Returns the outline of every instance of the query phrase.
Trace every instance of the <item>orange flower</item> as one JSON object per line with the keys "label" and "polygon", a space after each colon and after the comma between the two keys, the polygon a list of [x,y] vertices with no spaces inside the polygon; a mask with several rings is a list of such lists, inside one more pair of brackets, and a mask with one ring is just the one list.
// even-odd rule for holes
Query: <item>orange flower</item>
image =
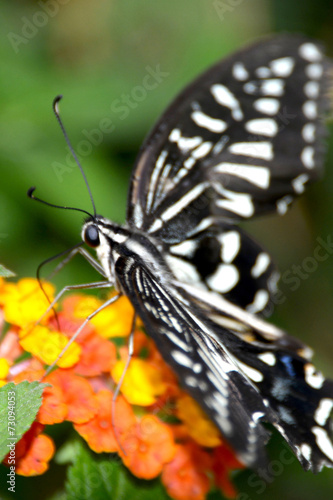
{"label": "orange flower", "polygon": [[177,399],[177,417],[184,422],[187,427],[189,435],[200,445],[208,447],[215,447],[222,443],[220,433],[216,426],[211,422],[198,404],[188,395],[188,394],[184,393]]}
{"label": "orange flower", "polygon": [[15,384],[17,384],[25,380],[32,382],[41,379],[45,373],[43,366],[40,361],[35,358],[31,358],[23,361],[15,365],[16,366],[10,370],[15,372],[13,375],[13,380]]}
{"label": "orange flower", "polygon": [[[120,395],[117,399],[115,403],[112,402],[112,393],[108,390],[100,390],[96,395],[96,400],[98,405],[96,415],[91,419],[85,423],[79,424],[75,424],[74,427],[77,431],[87,442],[92,450],[98,453],[105,452],[114,452],[118,451],[119,445],[115,433],[116,431],[118,439],[130,428],[136,423],[136,418],[130,405]],[[112,422],[112,403],[115,404],[115,423]]]}
{"label": "orange flower", "polygon": [[216,485],[220,488],[224,495],[230,498],[237,498],[237,492],[229,477],[230,471],[237,469],[241,469],[245,467],[236,457],[234,452],[230,448],[227,444],[223,443],[223,444],[214,450],[213,459],[213,470],[215,477],[215,481]]}
{"label": "orange flower", "polygon": [[49,424],[56,423],[67,420],[77,423],[82,423],[88,421],[96,414],[98,405],[92,388],[88,381],[81,377],[74,374],[69,370],[58,369],[46,377],[44,382],[52,384],[52,388],[45,388],[43,402],[38,414],[38,421]]}
{"label": "orange flower", "polygon": [[172,432],[168,426],[160,421],[156,416],[150,415],[145,415],[121,440],[122,447],[126,454],[125,456],[121,449],[120,454],[124,463],[135,476],[146,479],[152,479],[161,473],[163,466],[173,458],[176,448],[173,438]]}
{"label": "orange flower", "polygon": [[174,459],[164,467],[162,474],[162,482],[165,486],[168,493],[174,500],[205,500],[210,487],[209,479],[206,473],[209,469],[211,465],[211,459],[207,452],[203,451],[198,445],[192,442],[189,442],[183,445],[178,445]]}
{"label": "orange flower", "polygon": [[19,341],[17,332],[13,329],[6,332],[4,336],[1,340],[0,347],[0,357],[3,357],[7,359],[7,361],[12,362],[18,358],[24,351],[19,344]]}
{"label": "orange flower", "polygon": [[78,343],[80,343],[82,348],[80,359],[74,368],[75,373],[85,376],[90,377],[99,375],[103,372],[108,372],[115,363],[116,361],[116,348],[114,344],[100,336],[96,334],[92,334],[84,340],[81,345],[80,339],[78,339]]}
{"label": "orange flower", "polygon": [[[151,479],[160,474],[169,495],[176,500],[204,500],[213,481],[228,497],[234,497],[236,492],[229,478],[229,472],[241,466],[230,449],[222,441],[218,431],[194,400],[182,391],[175,375],[162,358],[153,341],[140,330],[138,319],[134,336],[134,353],[121,386],[122,394],[113,402],[109,387],[120,381],[128,355],[125,338],[130,333],[133,317],[133,309],[128,300],[124,296],[88,323],[60,361],[57,368],[42,381],[51,385],[44,389],[43,400],[35,422],[16,446],[16,472],[23,475],[41,474],[47,470],[49,461],[54,452],[53,441],[41,432],[45,426],[69,420],[94,452],[117,452],[128,469],[138,478]],[[43,324],[32,327],[28,323],[37,319],[48,305],[35,280],[21,280],[17,285],[8,284],[0,279],[0,301],[6,310],[6,318],[16,326],[9,326],[0,354],[0,386],[10,380],[14,382],[40,380],[45,373],[44,363],[52,363],[64,346],[82,324],[86,316],[101,305],[102,301],[93,296],[73,296],[65,299],[57,316],[49,314]],[[177,416],[181,423],[166,424],[154,414],[173,422]],[[22,347],[31,354],[15,362],[24,351]],[[111,337],[123,337],[114,342]],[[142,406],[134,408],[130,405]]]}
{"label": "orange flower", "polygon": [[[31,428],[27,431],[15,446],[15,473],[26,476],[33,476],[43,474],[49,467],[48,463],[54,454],[55,448],[53,441],[50,437],[41,433],[44,427],[44,426],[38,423],[33,423]],[[10,452],[4,461],[7,465],[11,465],[10,458]]]}
{"label": "orange flower", "polygon": [[[65,335],[69,338],[71,338],[81,326],[84,320],[72,317],[73,311],[72,305],[74,301],[76,303],[79,298],[75,296],[71,296],[66,298],[63,304],[63,311],[57,312],[57,316],[51,316],[48,320],[47,325],[53,330],[59,331]],[[88,336],[96,332],[95,327],[89,321],[80,332],[75,342],[82,344]]]}

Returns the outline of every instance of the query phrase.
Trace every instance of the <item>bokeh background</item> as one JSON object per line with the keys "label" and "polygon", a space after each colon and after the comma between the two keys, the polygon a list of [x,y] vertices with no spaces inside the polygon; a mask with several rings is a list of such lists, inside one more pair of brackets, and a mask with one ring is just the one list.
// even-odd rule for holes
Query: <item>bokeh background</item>
{"label": "bokeh background", "polygon": [[[51,108],[52,99],[59,93],[65,95],[61,105],[62,116],[74,147],[81,159],[96,201],[98,212],[119,222],[124,221],[128,183],[133,161],[144,137],[169,102],[185,84],[218,59],[266,34],[284,31],[302,32],[320,39],[326,44],[328,54],[333,55],[333,3],[329,0],[192,0],[187,2],[183,0],[72,0],[26,1],[12,0],[1,4],[0,29],[0,262],[20,276],[35,276],[37,265],[47,258],[79,242],[82,215],[74,212],[52,209],[27,199],[26,193],[29,186],[37,186],[36,194],[49,202],[90,209],[90,201],[82,179],[71,158]],[[254,234],[273,255],[285,279],[281,283],[283,299],[273,316],[273,321],[315,348],[317,365],[327,374],[333,375],[333,254],[328,252],[326,261],[313,263],[313,253],[320,239],[333,242],[333,128],[331,124],[331,137],[325,178],[310,189],[284,218],[271,217],[245,224],[246,229]],[[273,467],[268,476],[259,480],[250,472],[241,472],[235,479],[240,492],[238,500],[274,499],[295,500],[331,499],[333,495],[333,471],[326,470],[318,476],[303,472],[295,459],[288,465],[281,458],[282,441],[276,436],[270,446]],[[58,469],[57,479],[50,474],[18,483],[16,498],[52,499],[56,491],[61,492],[65,472]],[[77,258],[54,279],[58,286],[89,281],[97,277],[83,260]],[[159,68],[156,89],[145,89],[145,75]],[[296,264],[304,275],[296,288],[288,281]],[[7,498],[4,483],[0,488],[0,497]]]}

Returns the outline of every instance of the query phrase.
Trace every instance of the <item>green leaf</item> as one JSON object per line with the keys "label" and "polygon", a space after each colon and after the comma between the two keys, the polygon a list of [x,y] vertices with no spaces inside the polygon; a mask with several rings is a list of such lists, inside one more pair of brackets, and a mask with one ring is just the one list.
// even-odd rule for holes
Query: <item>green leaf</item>
{"label": "green leaf", "polygon": [[110,459],[106,460],[97,458],[78,441],[76,444],[76,451],[74,464],[68,469],[68,476],[66,484],[67,500],[89,500],[93,498],[95,500],[126,500],[130,499],[141,500],[167,500],[169,499],[162,485],[158,479],[149,481],[144,480],[140,480],[131,475],[122,464],[116,455],[110,455]]}
{"label": "green leaf", "polygon": [[31,426],[37,414],[42,402],[42,395],[43,389],[49,384],[42,384],[36,381],[30,383],[26,380],[16,385],[11,382],[0,388],[0,463],[11,449],[9,445],[14,445]]}
{"label": "green leaf", "polygon": [[7,278],[14,277],[15,275],[15,273],[4,267],[4,266],[0,264],[0,277]]}

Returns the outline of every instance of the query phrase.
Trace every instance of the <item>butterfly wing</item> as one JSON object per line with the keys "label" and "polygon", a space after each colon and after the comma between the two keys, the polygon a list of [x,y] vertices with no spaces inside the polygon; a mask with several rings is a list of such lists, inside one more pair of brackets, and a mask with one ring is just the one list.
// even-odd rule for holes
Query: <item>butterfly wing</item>
{"label": "butterfly wing", "polygon": [[303,192],[306,185],[317,179],[322,169],[324,152],[323,139],[325,132],[321,117],[329,105],[327,94],[330,83],[329,71],[331,64],[324,56],[318,43],[301,36],[284,35],[264,40],[225,59],[210,69],[183,91],[165,113],[144,142],[133,172],[129,196],[127,219],[129,225],[143,230],[166,242],[173,243],[182,241],[210,216],[225,220],[240,220],[273,211],[283,214],[295,196]]}
{"label": "butterfly wing", "polygon": [[207,321],[200,317],[200,313],[190,306],[185,297],[174,288],[170,290],[160,284],[142,262],[131,261],[127,258],[119,257],[116,263],[116,272],[123,290],[130,299],[143,322],[148,335],[154,340],[163,358],[173,369],[184,389],[197,401],[219,428],[242,462],[254,467],[264,466],[266,461],[264,446],[269,437],[269,432],[262,426],[258,417],[269,414],[270,410],[265,405],[259,392],[237,367],[230,352],[214,338],[214,333],[207,325]]}
{"label": "butterfly wing", "polygon": [[186,283],[219,293],[229,301],[253,313],[263,313],[267,316],[271,312],[277,290],[277,283],[279,275],[268,253],[243,230],[235,225],[219,222],[221,223],[213,223],[205,229],[192,234],[185,241],[172,245],[165,245],[164,250],[165,260],[177,280]]}

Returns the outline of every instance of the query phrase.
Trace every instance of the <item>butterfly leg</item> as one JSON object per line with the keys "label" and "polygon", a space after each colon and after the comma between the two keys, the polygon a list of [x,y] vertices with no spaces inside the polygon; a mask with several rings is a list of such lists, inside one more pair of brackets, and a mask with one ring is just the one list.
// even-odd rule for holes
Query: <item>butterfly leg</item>
{"label": "butterfly leg", "polygon": [[[46,279],[49,280],[51,279],[61,270],[78,254],[82,255],[85,260],[102,276],[106,278],[106,276],[102,266],[100,264],[87,250],[82,247],[77,247],[70,251],[70,252],[56,267],[50,274]],[[44,262],[46,263],[54,259],[52,258]],[[55,257],[54,258],[58,257],[58,255]]]}
{"label": "butterfly leg", "polygon": [[[69,341],[63,349],[56,359],[48,368],[43,376],[41,380],[43,380],[53,369],[72,343],[73,343],[87,324],[90,320],[105,308],[118,300],[122,294],[118,292],[118,294],[112,297],[104,303],[98,308],[90,314],[89,314],[81,325],[76,331]],[[72,289],[74,287],[64,287],[68,289]],[[79,285],[73,286],[77,288]],[[89,288],[89,285],[86,286]]]}
{"label": "butterfly leg", "polygon": [[111,415],[112,425],[117,443],[126,457],[126,453],[121,444],[117,432],[117,428],[115,424],[115,406],[116,400],[119,394],[120,390],[122,384],[128,368],[134,351],[134,334],[137,316],[138,315],[134,314],[131,330],[129,337],[128,344],[128,355],[125,366],[120,379],[113,394],[112,403]]}

